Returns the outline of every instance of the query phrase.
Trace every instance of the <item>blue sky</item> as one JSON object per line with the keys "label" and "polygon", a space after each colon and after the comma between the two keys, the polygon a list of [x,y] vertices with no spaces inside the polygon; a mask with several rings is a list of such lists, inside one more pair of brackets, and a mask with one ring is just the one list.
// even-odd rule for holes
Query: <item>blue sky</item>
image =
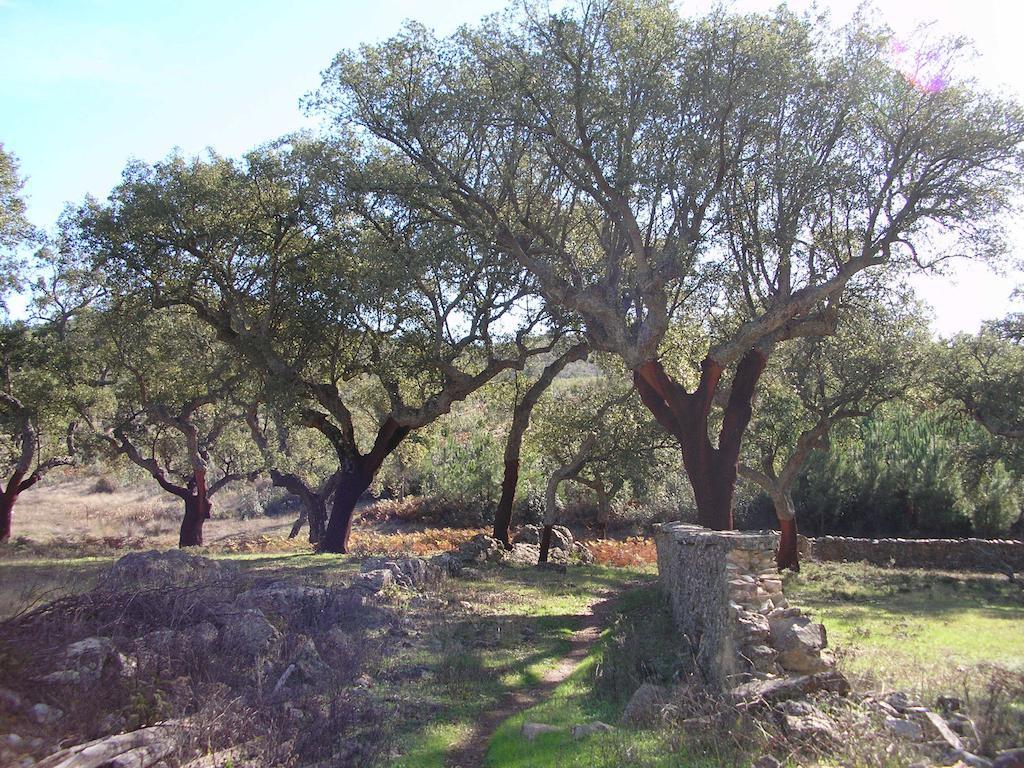
{"label": "blue sky", "polygon": [[[116,184],[128,158],[156,161],[176,146],[191,154],[209,147],[231,156],[284,133],[316,124],[300,110],[298,99],[318,86],[319,75],[337,51],[394,34],[404,19],[414,18],[443,33],[504,7],[506,0],[483,0],[461,4],[438,1],[377,0],[373,2],[305,0],[0,0],[0,142],[20,159],[31,219],[40,227],[51,227],[64,204],[81,200],[87,192],[102,197]],[[935,20],[939,31],[966,35],[975,40],[980,54],[975,64],[978,78],[990,87],[1005,88],[1024,98],[1024,54],[1017,38],[1024,19],[1015,4],[990,0],[933,0],[926,2],[879,2],[887,22],[907,36],[918,22]],[[936,328],[943,333],[975,328],[980,320],[1007,312],[1009,292],[1024,276],[997,277],[975,267],[964,267],[949,278],[919,280],[920,291],[937,309]],[[848,18],[856,0],[832,0],[818,5],[832,8],[837,19]],[[769,10],[777,0],[738,0],[731,5],[740,10]],[[712,3],[698,0],[682,6],[700,12]],[[1024,253],[1024,226],[1015,233],[1015,245]],[[805,0],[791,3],[805,8]]]}

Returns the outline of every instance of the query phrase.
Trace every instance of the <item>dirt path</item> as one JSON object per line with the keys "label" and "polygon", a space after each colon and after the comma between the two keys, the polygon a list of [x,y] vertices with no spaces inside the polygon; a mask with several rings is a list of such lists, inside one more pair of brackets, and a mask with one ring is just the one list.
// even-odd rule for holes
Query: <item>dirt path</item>
{"label": "dirt path", "polygon": [[446,762],[447,768],[478,768],[483,765],[483,760],[493,734],[504,721],[516,714],[537,705],[551,694],[575,669],[581,663],[600,634],[608,614],[621,592],[602,594],[588,607],[587,611],[578,615],[580,621],[570,640],[570,649],[555,665],[545,673],[540,683],[534,687],[508,692],[495,707],[480,716],[476,722],[472,733],[451,752]]}

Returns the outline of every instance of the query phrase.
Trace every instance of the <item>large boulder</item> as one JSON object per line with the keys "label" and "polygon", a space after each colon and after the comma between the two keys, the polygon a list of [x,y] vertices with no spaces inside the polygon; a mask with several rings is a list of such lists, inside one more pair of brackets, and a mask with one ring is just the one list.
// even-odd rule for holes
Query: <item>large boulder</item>
{"label": "large boulder", "polygon": [[461,545],[454,555],[464,564],[490,562],[499,562],[504,559],[505,549],[503,543],[496,538],[483,534],[479,534]]}
{"label": "large boulder", "polygon": [[130,553],[117,560],[101,579],[101,587],[123,591],[174,585],[181,586],[222,578],[235,572],[235,567],[177,549],[163,551],[154,550]]}
{"label": "large boulder", "polygon": [[327,603],[329,592],[324,588],[286,582],[276,582],[269,585],[245,591],[236,596],[235,604],[241,608],[259,609],[266,614],[285,615],[299,613],[319,613]]}
{"label": "large boulder", "polygon": [[150,632],[138,638],[135,642],[135,651],[140,663],[144,666],[152,665],[165,670],[176,666],[174,662],[208,658],[215,647],[219,638],[219,633],[216,626],[206,620],[197,624],[180,630],[164,629]]}
{"label": "large boulder", "polygon": [[395,581],[393,573],[387,569],[380,568],[360,573],[354,578],[352,586],[355,590],[371,595],[379,593],[385,589],[394,585]]}
{"label": "large boulder", "polygon": [[90,686],[122,676],[131,669],[131,662],[118,651],[112,640],[106,637],[91,637],[71,644],[65,648],[58,669],[42,677],[40,681],[51,684],[76,685]]}
{"label": "large boulder", "polygon": [[[572,549],[574,539],[570,530],[566,526],[556,525],[552,527],[552,533],[550,545],[550,549],[558,549],[568,552]],[[539,546],[543,530],[542,526],[530,524],[520,528],[514,539],[514,543],[530,544]]]}
{"label": "large boulder", "polygon": [[660,719],[662,711],[669,701],[670,695],[669,690],[663,686],[645,682],[634,692],[622,713],[621,722],[626,725],[637,726],[645,726],[654,724]]}
{"label": "large boulder", "polygon": [[249,658],[265,655],[280,638],[280,634],[259,609],[244,609],[239,611],[223,614],[217,617],[222,623],[220,635],[221,643],[225,649]]}
{"label": "large boulder", "polygon": [[801,674],[812,674],[825,671],[830,668],[829,658],[823,657],[821,652],[827,644],[825,629],[822,624],[813,622],[807,617],[799,614],[782,616],[775,618],[769,617],[771,645],[779,652],[778,661],[784,669]]}
{"label": "large boulder", "polygon": [[732,689],[729,693],[734,702],[741,707],[759,706],[765,704],[772,704],[795,698],[802,698],[817,692],[829,692],[844,696],[850,693],[850,682],[840,673],[833,670],[825,672],[807,675],[751,681]]}
{"label": "large boulder", "polygon": [[451,569],[446,565],[440,565],[435,562],[416,557],[396,558],[398,559],[371,558],[364,562],[361,569],[364,572],[379,570],[387,570],[391,572],[394,583],[402,587],[419,589],[436,583],[446,576]]}

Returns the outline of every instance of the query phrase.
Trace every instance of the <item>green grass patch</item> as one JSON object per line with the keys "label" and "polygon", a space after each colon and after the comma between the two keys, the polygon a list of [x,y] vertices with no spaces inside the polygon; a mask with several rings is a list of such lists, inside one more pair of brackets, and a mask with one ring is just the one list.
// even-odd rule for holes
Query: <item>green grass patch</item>
{"label": "green grass patch", "polygon": [[507,692],[532,687],[569,651],[571,636],[580,624],[580,614],[603,594],[619,591],[636,580],[650,580],[650,575],[621,569],[589,566],[570,569],[568,575],[528,568],[483,568],[478,579],[451,581],[442,590],[451,601],[470,613],[455,613],[422,630],[432,641],[390,662],[392,676],[401,676],[401,668],[421,664],[432,671],[427,677],[393,690],[404,699],[417,701],[420,715],[403,722],[397,734],[397,766],[441,767],[451,749],[469,737],[482,714],[499,705]]}
{"label": "green grass patch", "polygon": [[792,602],[812,610],[828,629],[830,645],[838,649],[847,672],[892,687],[918,687],[939,675],[944,678],[962,668],[989,662],[1015,668],[1024,668],[1024,601],[1020,587],[1002,576],[884,568],[862,563],[808,563],[801,574],[786,578],[786,594]]}
{"label": "green grass patch", "polygon": [[[494,768],[615,768],[619,766],[708,768],[731,765],[749,765],[749,757],[728,753],[725,747],[715,748],[695,740],[691,742],[675,730],[635,730],[622,728],[573,740],[571,726],[598,720],[617,726],[625,703],[642,681],[669,683],[677,671],[687,666],[681,656],[666,599],[658,587],[651,585],[622,594],[608,627],[577,669],[542,703],[505,721],[494,734],[486,755],[485,765]],[[530,742],[520,734],[524,722],[535,722],[561,727],[561,732],[542,735]]]}

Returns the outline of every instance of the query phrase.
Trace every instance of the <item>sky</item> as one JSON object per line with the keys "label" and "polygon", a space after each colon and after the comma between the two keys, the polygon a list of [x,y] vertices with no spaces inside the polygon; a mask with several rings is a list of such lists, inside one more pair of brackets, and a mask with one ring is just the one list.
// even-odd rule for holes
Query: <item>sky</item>
{"label": "sky", "polygon": [[[477,0],[468,4],[439,0],[99,0],[0,0],[0,143],[20,160],[30,219],[39,227],[51,229],[64,205],[92,194],[102,199],[117,182],[128,160],[157,161],[176,147],[191,155],[212,148],[222,155],[236,156],[255,146],[301,128],[316,128],[316,119],[302,111],[299,99],[319,86],[319,75],[338,51],[389,37],[408,19],[418,20],[442,34],[506,6],[506,0]],[[919,23],[934,22],[934,32],[963,35],[973,40],[979,56],[970,64],[982,85],[1024,98],[1024,49],[1018,38],[1024,26],[1024,7],[1004,0],[891,0],[877,2],[878,14],[904,39],[913,44]],[[1015,285],[1024,285],[1024,272],[999,275],[965,261],[942,277],[913,279],[920,294],[935,307],[934,329],[941,334],[976,330],[982,320],[1001,316],[1011,309],[1010,293]],[[850,18],[857,0],[818,0],[839,21]],[[769,11],[779,0],[736,0],[728,5],[739,11]],[[1024,222],[1012,231],[1013,250],[1024,259]],[[679,4],[684,13],[707,10],[712,0],[695,0]],[[808,8],[808,0],[790,0],[791,8]]]}

